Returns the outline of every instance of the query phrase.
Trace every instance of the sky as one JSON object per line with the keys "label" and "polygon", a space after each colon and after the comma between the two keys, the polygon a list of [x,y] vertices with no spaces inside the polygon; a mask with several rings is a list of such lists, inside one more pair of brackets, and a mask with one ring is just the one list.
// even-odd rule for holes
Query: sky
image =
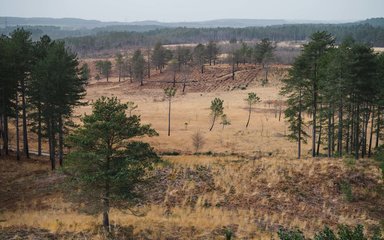
{"label": "sky", "polygon": [[361,20],[374,17],[384,17],[384,0],[220,0],[163,0],[159,1],[151,0],[0,0],[0,16],[29,17],[78,18],[93,20],[130,22],[133,21],[154,20],[166,22],[198,21],[218,19],[238,18],[245,19],[274,19],[297,20],[317,20],[338,21]]}

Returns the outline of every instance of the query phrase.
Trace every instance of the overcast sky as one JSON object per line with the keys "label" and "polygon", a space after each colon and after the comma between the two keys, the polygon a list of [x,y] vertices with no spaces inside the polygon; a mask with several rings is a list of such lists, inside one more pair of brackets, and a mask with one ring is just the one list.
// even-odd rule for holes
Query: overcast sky
{"label": "overcast sky", "polygon": [[151,0],[0,0],[0,16],[33,17],[51,17],[58,18],[69,17],[107,21],[130,21],[155,20],[168,22],[181,21],[195,21],[227,18],[258,19],[315,20],[328,20],[332,21],[347,20],[358,20],[375,17],[384,17],[384,0],[220,0],[163,0],[159,1]]}

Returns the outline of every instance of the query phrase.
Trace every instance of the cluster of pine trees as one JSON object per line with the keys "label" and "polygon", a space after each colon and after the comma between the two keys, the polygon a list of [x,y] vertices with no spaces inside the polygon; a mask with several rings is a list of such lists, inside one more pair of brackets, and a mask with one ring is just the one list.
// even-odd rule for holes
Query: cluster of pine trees
{"label": "cluster of pine trees", "polygon": [[[210,41],[206,44],[200,43],[193,47],[187,46],[180,46],[172,50],[165,47],[161,42],[157,42],[152,48],[148,46],[145,50],[137,49],[130,57],[127,52],[123,54],[120,52],[115,55],[115,66],[118,73],[119,81],[129,75],[131,82],[134,80],[140,82],[142,86],[145,77],[151,78],[151,68],[154,68],[161,73],[167,68],[173,75],[173,87],[176,83],[176,75],[181,72],[185,73],[189,72],[192,68],[198,68],[203,75],[205,64],[215,65],[219,59],[219,55],[225,53],[228,57],[221,61],[232,65],[232,74],[233,80],[239,64],[260,64],[265,71],[265,80],[267,83],[268,68],[268,64],[273,58],[273,53],[275,49],[274,43],[268,39],[263,39],[259,42],[254,44],[248,44],[244,42],[238,42],[235,40],[228,46],[224,48],[220,47],[215,41]],[[99,60],[94,63],[97,70],[96,80],[100,80],[100,76],[106,77],[107,81],[112,71],[112,62],[108,60]]]}
{"label": "cluster of pine trees", "polygon": [[[53,41],[47,36],[43,36],[39,41],[33,42],[31,38],[31,33],[22,29],[17,29],[8,36],[0,36],[0,133],[2,144],[0,154],[8,155],[10,150],[15,150],[17,158],[20,159],[20,135],[22,135],[22,152],[29,158],[28,135],[32,132],[37,135],[38,155],[42,155],[42,139],[48,139],[50,157],[52,169],[55,169],[56,156],[59,156],[60,166],[63,159],[63,137],[67,126],[72,125],[71,116],[75,106],[81,104],[80,100],[85,94],[85,86],[87,79],[82,68],[80,68],[77,56],[66,49],[64,42]],[[10,137],[15,135],[15,149],[10,149]],[[14,133],[10,127],[10,121],[15,128]],[[22,129],[20,132],[20,124]]]}
{"label": "cluster of pine trees", "polygon": [[288,105],[285,114],[289,124],[290,138],[298,142],[298,158],[301,154],[301,142],[306,141],[308,136],[312,136],[312,156],[319,156],[321,147],[326,150],[329,157],[352,153],[356,159],[360,157],[371,156],[373,147],[378,147],[382,135],[384,100],[384,53],[376,54],[369,45],[357,43],[351,38],[347,38],[339,45],[335,47],[335,39],[331,34],[324,32],[314,32],[309,43],[305,45],[300,56],[295,61],[289,72],[289,77],[285,79],[282,94],[288,97]]}

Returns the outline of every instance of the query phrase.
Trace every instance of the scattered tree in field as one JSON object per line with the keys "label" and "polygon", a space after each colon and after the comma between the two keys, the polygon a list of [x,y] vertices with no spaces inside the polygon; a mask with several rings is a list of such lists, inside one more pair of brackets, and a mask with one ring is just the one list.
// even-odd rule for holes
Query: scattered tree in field
{"label": "scattered tree in field", "polygon": [[210,128],[210,132],[213,129],[215,122],[217,118],[222,116],[223,115],[223,111],[224,109],[223,104],[224,100],[222,100],[219,98],[215,98],[211,103],[210,110],[211,108],[212,124]]}
{"label": "scattered tree in field", "polygon": [[92,188],[93,199],[101,197],[103,204],[102,210],[103,215],[102,223],[106,231],[110,230],[109,212],[110,206],[115,199],[130,199],[135,197],[134,187],[144,178],[145,172],[159,159],[149,144],[138,141],[130,140],[133,138],[146,135],[151,136],[157,135],[156,131],[148,125],[141,125],[139,116],[134,115],[130,117],[126,117],[127,104],[122,104],[115,98],[107,98],[103,97],[94,102],[92,114],[83,117],[83,127],[76,129],[74,133],[69,136],[67,140],[72,150],[68,157],[67,170],[72,173],[75,181],[79,183],[81,188]]}
{"label": "scattered tree in field", "polygon": [[168,136],[170,136],[171,126],[171,101],[174,96],[175,96],[176,92],[177,89],[173,87],[169,87],[165,89],[164,90],[165,95],[168,99],[169,106],[168,119]]}
{"label": "scattered tree in field", "polygon": [[201,68],[201,72],[203,75],[204,71],[204,65],[206,62],[206,50],[204,45],[203,44],[199,44],[194,48],[193,55],[193,60],[197,66],[198,66]]}
{"label": "scattered tree in field", "polygon": [[82,66],[82,76],[80,76],[84,79],[90,79],[90,69],[88,64],[86,63],[85,62]]}
{"label": "scattered tree in field", "polygon": [[131,101],[129,101],[125,104],[127,105],[127,109],[129,113],[129,117],[133,116],[132,115],[132,112],[139,107],[138,106],[138,105]]}
{"label": "scattered tree in field", "polygon": [[177,59],[173,59],[169,61],[168,66],[170,69],[172,73],[173,83],[173,87],[177,86],[176,85],[176,76],[177,72],[181,71],[179,69],[179,64]]}
{"label": "scattered tree in field", "polygon": [[222,125],[222,129],[224,129],[225,126],[231,125],[231,121],[229,119],[226,114],[224,114],[221,116],[221,120],[220,124]]}
{"label": "scattered tree in field", "polygon": [[273,56],[273,52],[276,47],[273,44],[269,39],[265,38],[266,39],[262,39],[262,41],[255,46],[254,53],[255,56],[254,57],[257,63],[261,64],[265,72],[265,77],[264,82],[265,84],[268,83],[268,70],[269,72],[268,64],[270,60],[271,60]]}
{"label": "scattered tree in field", "polygon": [[214,41],[210,41],[206,47],[206,52],[207,58],[209,62],[209,65],[212,65],[212,61],[215,66],[216,62],[216,61],[218,57],[219,51],[219,49],[217,45]]}
{"label": "scattered tree in field", "polygon": [[123,79],[125,80],[126,77],[129,76],[131,84],[133,79],[132,66],[132,59],[127,53],[123,58]]}
{"label": "scattered tree in field", "polygon": [[231,44],[231,48],[230,52],[228,56],[228,61],[232,67],[232,80],[235,80],[235,77],[236,67],[238,67],[239,62],[241,58],[241,53],[240,51],[235,44]]}
{"label": "scattered tree in field", "polygon": [[109,81],[109,77],[111,73],[112,69],[112,65],[111,61],[107,60],[105,61],[103,61],[102,69],[102,73],[107,80],[107,82]]}
{"label": "scattered tree in field", "polygon": [[203,134],[199,131],[198,131],[192,135],[192,142],[195,149],[195,153],[196,153],[204,146],[205,142],[205,140]]}
{"label": "scattered tree in field", "polygon": [[111,73],[112,67],[112,63],[108,60],[102,61],[104,60],[99,60],[95,62],[96,69],[98,70],[99,76],[101,75],[105,77],[107,79],[107,83],[109,81],[109,77]]}
{"label": "scattered tree in field", "polygon": [[124,62],[123,55],[121,53],[117,53],[115,57],[116,65],[118,72],[119,83],[121,80],[121,78],[123,74],[124,68]]}
{"label": "scattered tree in field", "polygon": [[148,46],[146,50],[147,56],[147,76],[149,80],[151,76],[151,48]]}
{"label": "scattered tree in field", "polygon": [[190,48],[184,47],[182,47],[178,46],[176,50],[175,57],[177,59],[178,63],[178,70],[181,71],[181,66],[186,65],[192,60],[192,56]]}
{"label": "scattered tree in field", "polygon": [[249,114],[248,115],[248,119],[246,124],[246,128],[248,127],[250,120],[252,110],[252,106],[257,103],[260,102],[260,98],[255,94],[257,93],[252,92],[250,93],[248,93],[248,98],[244,99],[247,103],[248,105],[248,110]]}
{"label": "scattered tree in field", "polygon": [[238,56],[239,54],[239,61],[243,63],[244,64],[248,62],[251,62],[252,54],[252,48],[248,46],[245,42],[242,42],[241,45],[240,49],[237,51],[239,51]]}
{"label": "scattered tree in field", "polygon": [[162,69],[164,68],[167,61],[167,56],[166,49],[162,46],[161,42],[157,42],[154,48],[152,56],[152,62],[155,67],[162,73]]}
{"label": "scattered tree in field", "polygon": [[139,81],[141,86],[143,86],[143,82],[145,73],[145,60],[140,50],[136,50],[134,53],[134,55],[132,57],[132,72],[134,80]]}
{"label": "scattered tree in field", "polygon": [[103,63],[103,61],[101,60],[99,60],[95,62],[95,64],[96,70],[97,70],[99,75],[102,75]]}

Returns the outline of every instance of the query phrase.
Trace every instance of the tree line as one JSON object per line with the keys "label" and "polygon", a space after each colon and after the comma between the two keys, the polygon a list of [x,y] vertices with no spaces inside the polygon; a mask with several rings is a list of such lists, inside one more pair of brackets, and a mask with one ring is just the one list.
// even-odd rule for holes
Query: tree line
{"label": "tree line", "polygon": [[381,26],[373,26],[369,24],[294,24],[290,25],[284,25],[261,27],[233,28],[172,28],[158,29],[145,32],[129,32],[125,31],[107,32],[101,32],[94,35],[79,37],[65,38],[65,42],[76,52],[80,54],[88,54],[96,51],[127,47],[143,47],[151,45],[159,41],[165,44],[172,44],[191,43],[215,41],[229,41],[233,39],[246,41],[259,40],[266,38],[276,41],[299,41],[308,40],[313,33],[319,31],[327,31],[336,37],[336,43],[340,44],[342,39],[348,36],[353,37],[357,42],[364,43],[368,43],[374,46],[380,47],[384,47],[384,28]]}
{"label": "tree line", "polygon": [[[57,155],[61,166],[63,162],[64,135],[69,127],[75,126],[71,119],[74,107],[82,104],[81,100],[85,94],[85,86],[87,82],[87,77],[83,68],[79,66],[77,56],[67,49],[63,41],[52,41],[48,36],[44,36],[38,41],[32,42],[31,33],[22,29],[17,29],[8,36],[1,35],[0,40],[0,93],[0,134],[2,142],[0,154],[8,155],[10,150],[10,139],[13,133],[15,137],[15,150],[18,161],[22,153],[29,158],[29,148],[28,135],[32,133],[37,135],[37,154],[42,156],[42,143],[44,138],[48,140],[49,155],[52,169],[55,169]],[[12,134],[9,121],[14,122],[15,130]],[[20,148],[21,137],[23,147],[21,152]]]}
{"label": "tree line", "polygon": [[301,55],[295,61],[289,72],[288,78],[284,80],[284,86],[281,93],[288,98],[287,102],[288,106],[284,115],[289,123],[290,138],[298,142],[298,157],[301,157],[301,142],[306,142],[308,137],[311,136],[311,155],[315,157],[320,155],[321,146],[326,150],[327,157],[340,156],[344,154],[354,155],[355,158],[371,156],[373,148],[377,148],[382,137],[384,100],[384,53],[376,54],[369,45],[356,42],[352,37],[344,39],[341,44],[336,47],[336,39],[332,34],[322,31],[313,34],[309,43],[304,45]]}

